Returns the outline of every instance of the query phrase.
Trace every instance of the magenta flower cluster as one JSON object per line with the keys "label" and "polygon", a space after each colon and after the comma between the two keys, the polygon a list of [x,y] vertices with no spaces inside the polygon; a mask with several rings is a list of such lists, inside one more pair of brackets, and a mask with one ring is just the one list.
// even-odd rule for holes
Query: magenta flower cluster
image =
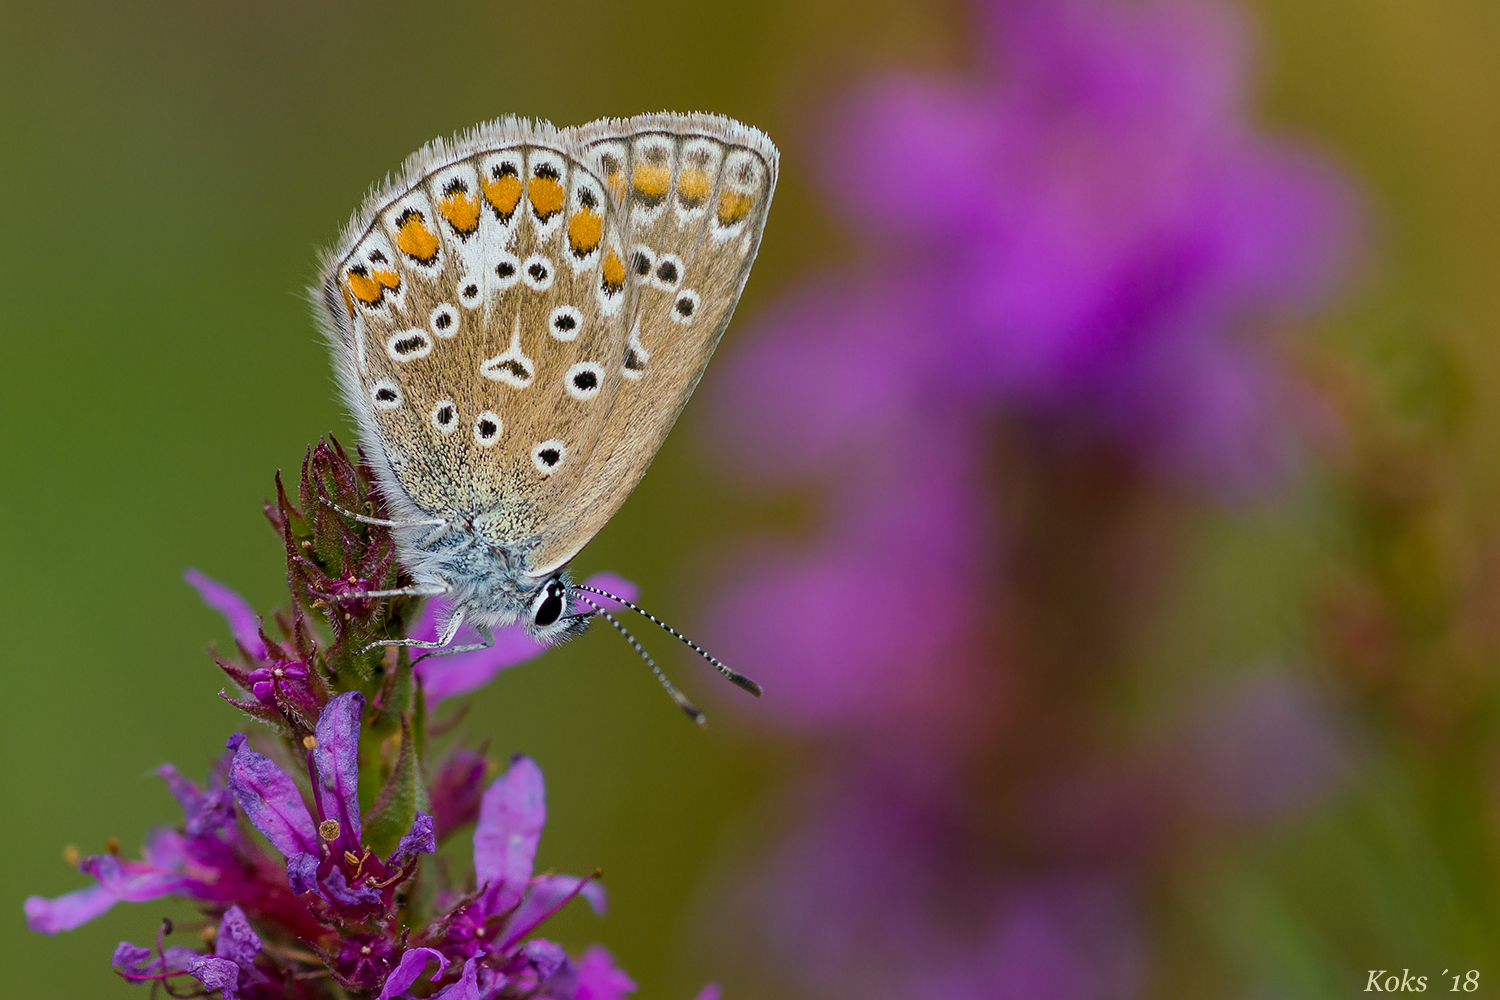
{"label": "magenta flower cluster", "polygon": [[823,997],[1124,999],[1140,995],[1150,975],[1149,904],[1154,881],[1186,830],[1239,830],[1284,814],[1335,786],[1345,758],[1325,710],[1309,687],[1268,672],[1196,703],[1152,745],[1102,739],[1088,699],[1099,681],[1119,683],[1113,615],[1148,606],[1152,565],[1166,563],[1182,509],[1267,493],[1293,468],[1296,392],[1280,373],[1274,331],[1327,298],[1344,266],[1354,218],[1348,185],[1325,159],[1254,126],[1245,112],[1245,34],[1233,8],[1194,0],[982,0],[973,7],[978,69],[968,77],[893,75],[865,83],[817,122],[819,178],[857,256],[774,303],[715,373],[715,451],[744,482],[811,495],[811,530],[798,542],[760,542],[711,602],[704,631],[732,660],[754,664],[779,696],[764,707],[784,735],[808,737],[820,751],[778,812],[797,818],[722,909],[751,970],[780,969],[774,987]]}
{"label": "magenta flower cluster", "polygon": [[[501,669],[542,652],[517,628],[490,650],[412,665],[404,650],[366,649],[374,638],[399,634],[406,624],[431,631],[433,615],[399,601],[338,600],[338,594],[389,585],[399,578],[387,532],[343,517],[334,508],[381,510],[364,467],[349,460],[336,444],[311,450],[301,476],[299,508],[281,490],[267,513],[286,543],[292,605],[274,617],[276,637],[235,592],[191,570],[187,575],[205,601],[227,617],[239,654],[218,663],[242,696],[223,695],[266,728],[232,735],[201,786],[166,764],[158,770],[184,811],[181,824],[149,834],[139,859],[123,859],[116,850],[82,859],[79,867],[94,883],[56,898],[29,897],[24,904],[28,926],[47,935],[77,928],[117,904],[176,896],[194,900],[206,919],[184,946],[178,929],[164,922],[152,944],[120,942],[112,966],[127,981],[219,992],[225,1000],[315,1000],[345,995],[379,998],[618,1000],[636,987],[599,945],[573,956],[537,933],[548,918],[579,896],[602,914],[606,896],[595,875],[536,874],[533,864],[547,816],[542,772],[531,759],[517,755],[500,774],[486,757],[459,744],[432,760],[434,735],[426,731],[426,704],[475,689]],[[472,871],[457,878],[423,860],[472,824]],[[610,578],[606,585],[630,593],[628,582]]]}

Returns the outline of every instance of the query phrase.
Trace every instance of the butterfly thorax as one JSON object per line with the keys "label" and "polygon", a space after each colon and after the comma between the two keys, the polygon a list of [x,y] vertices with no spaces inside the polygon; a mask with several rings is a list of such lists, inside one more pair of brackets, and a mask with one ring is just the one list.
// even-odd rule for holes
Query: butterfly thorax
{"label": "butterfly thorax", "polygon": [[521,553],[488,537],[483,522],[457,517],[444,528],[397,529],[395,533],[401,559],[417,583],[446,587],[445,599],[473,625],[494,628],[504,627],[524,618],[525,612],[551,577],[528,573]]}

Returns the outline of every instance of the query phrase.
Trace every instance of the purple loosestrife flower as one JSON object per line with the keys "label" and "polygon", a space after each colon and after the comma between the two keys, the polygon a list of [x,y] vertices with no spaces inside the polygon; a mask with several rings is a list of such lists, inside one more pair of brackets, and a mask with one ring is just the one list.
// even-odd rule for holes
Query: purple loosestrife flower
{"label": "purple loosestrife flower", "polygon": [[[197,902],[206,919],[190,948],[174,941],[171,922],[162,923],[153,948],[122,941],[111,964],[126,980],[218,993],[228,1000],[330,1000],[342,996],[470,1000],[620,1000],[636,986],[598,945],[575,957],[535,933],[555,913],[579,895],[601,913],[605,894],[595,878],[533,872],[546,813],[542,771],[529,759],[518,755],[500,776],[485,754],[456,744],[431,762],[426,702],[473,690],[505,666],[538,655],[540,648],[502,631],[498,648],[416,670],[407,650],[373,641],[430,626],[438,609],[419,620],[411,599],[340,599],[342,595],[403,583],[388,530],[347,518],[335,508],[384,514],[366,468],[351,461],[334,442],[310,450],[302,470],[298,507],[280,486],[266,513],[285,543],[291,604],[265,621],[233,591],[190,569],[186,579],[230,622],[238,655],[216,660],[245,696],[220,695],[270,728],[257,739],[236,732],[202,787],[166,764],[158,771],[184,810],[181,826],[151,833],[138,860],[122,860],[117,849],[79,862],[97,884],[53,899],[30,897],[24,907],[31,929],[54,934],[92,920],[120,901],[140,902],[175,894]],[[473,878],[422,861],[469,824],[473,825]],[[593,581],[630,597],[634,586],[613,576]]]}

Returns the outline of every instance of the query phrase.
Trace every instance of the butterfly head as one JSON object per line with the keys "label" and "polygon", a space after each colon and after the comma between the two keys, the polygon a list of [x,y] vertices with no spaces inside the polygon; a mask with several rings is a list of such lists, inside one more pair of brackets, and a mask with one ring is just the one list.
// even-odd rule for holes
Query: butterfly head
{"label": "butterfly head", "polygon": [[571,612],[573,588],[563,573],[557,573],[545,580],[532,595],[523,621],[528,633],[537,640],[550,645],[566,640],[587,630],[591,615]]}

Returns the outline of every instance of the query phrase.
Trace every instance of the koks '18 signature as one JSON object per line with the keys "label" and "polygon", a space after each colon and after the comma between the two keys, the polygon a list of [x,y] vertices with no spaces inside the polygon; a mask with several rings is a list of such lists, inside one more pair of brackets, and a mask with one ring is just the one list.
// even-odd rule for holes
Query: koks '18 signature
{"label": "koks '18 signature", "polygon": [[[1426,992],[1428,981],[1428,976],[1413,976],[1409,969],[1403,969],[1399,975],[1389,970],[1369,970],[1365,992]],[[1448,992],[1476,992],[1479,984],[1480,973],[1476,970],[1451,975],[1452,984]],[[1449,970],[1445,969],[1439,978],[1439,984],[1450,976]]]}

